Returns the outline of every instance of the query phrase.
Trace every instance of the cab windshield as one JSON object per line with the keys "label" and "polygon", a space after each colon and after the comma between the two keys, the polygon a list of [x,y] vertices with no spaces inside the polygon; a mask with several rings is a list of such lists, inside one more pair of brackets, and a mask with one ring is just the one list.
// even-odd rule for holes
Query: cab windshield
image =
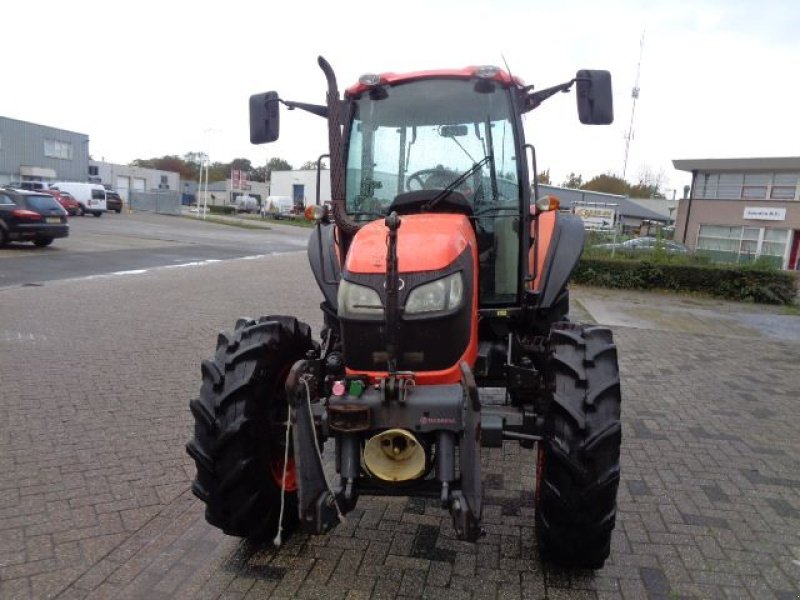
{"label": "cab windshield", "polygon": [[349,214],[357,219],[373,219],[385,213],[394,198],[401,193],[423,189],[445,189],[463,175],[470,173],[455,189],[466,196],[476,216],[490,212],[518,211],[520,199],[513,129],[508,93],[501,86],[482,81],[476,84],[475,80],[433,79],[412,82],[364,93],[356,102],[350,132],[347,162],[346,206]]}
{"label": "cab windshield", "polygon": [[[346,210],[356,221],[370,221],[387,214],[392,201],[400,194],[418,190],[455,190],[462,194],[470,206],[479,246],[481,304],[514,303],[518,292],[520,239],[518,235],[521,198],[510,93],[499,85],[485,81],[450,79],[427,79],[367,91],[354,102],[347,157]],[[432,191],[431,198],[437,199],[444,195]]]}

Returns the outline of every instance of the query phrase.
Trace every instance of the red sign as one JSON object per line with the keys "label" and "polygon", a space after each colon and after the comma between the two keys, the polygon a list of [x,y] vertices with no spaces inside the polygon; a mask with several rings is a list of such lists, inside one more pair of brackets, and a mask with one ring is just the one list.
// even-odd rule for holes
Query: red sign
{"label": "red sign", "polygon": [[245,171],[235,169],[231,169],[231,189],[248,189],[249,173]]}

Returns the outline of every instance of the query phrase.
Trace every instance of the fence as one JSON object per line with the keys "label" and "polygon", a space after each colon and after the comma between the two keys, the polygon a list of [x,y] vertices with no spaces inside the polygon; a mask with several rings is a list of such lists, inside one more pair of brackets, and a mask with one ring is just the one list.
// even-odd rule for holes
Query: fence
{"label": "fence", "polygon": [[152,191],[138,191],[130,190],[128,198],[131,210],[135,212],[153,212],[161,214],[177,215],[181,215],[181,194],[177,191],[170,190]]}

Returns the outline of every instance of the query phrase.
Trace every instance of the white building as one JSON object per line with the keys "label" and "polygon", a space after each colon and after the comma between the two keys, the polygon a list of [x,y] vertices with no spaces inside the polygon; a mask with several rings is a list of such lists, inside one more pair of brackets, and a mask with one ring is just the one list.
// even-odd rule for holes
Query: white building
{"label": "white building", "polygon": [[[315,204],[317,191],[317,170],[271,171],[270,196],[288,196],[294,199],[296,204],[302,201],[303,205],[307,206]],[[331,200],[330,170],[326,169],[320,172],[320,204]]]}
{"label": "white building", "polygon": [[258,205],[261,206],[266,198],[270,195],[270,184],[249,180],[243,189],[234,189],[232,185],[233,181],[229,178],[224,181],[212,182],[207,185],[207,196],[205,187],[198,188],[197,182],[184,182],[184,193],[194,194],[199,205],[222,206],[236,203],[239,196],[246,195],[255,198]]}
{"label": "white building", "polygon": [[123,165],[91,160],[89,164],[89,181],[102,184],[108,188],[118,191],[123,200],[127,202],[129,190],[138,191],[147,191],[168,190],[180,193],[180,173],[127,165]]}

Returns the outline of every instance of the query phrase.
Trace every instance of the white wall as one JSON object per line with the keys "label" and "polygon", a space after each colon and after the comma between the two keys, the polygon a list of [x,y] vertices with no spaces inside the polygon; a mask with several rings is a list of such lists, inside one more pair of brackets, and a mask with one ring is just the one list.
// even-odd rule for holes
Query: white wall
{"label": "white wall", "polygon": [[[270,195],[277,196],[286,196],[293,197],[293,185],[304,185],[305,206],[313,205],[316,200],[316,184],[317,170],[272,171],[271,176]],[[320,186],[321,190],[320,199],[320,203],[331,200],[330,170],[322,170],[320,177]]]}
{"label": "white wall", "polygon": [[[131,189],[149,191],[163,189],[167,189],[181,193],[180,182],[180,177],[178,173],[146,168],[95,161],[90,161],[90,166],[98,167],[98,176],[102,184],[120,192],[123,199],[127,201],[127,190],[118,189],[118,177],[127,178]],[[166,177],[166,188],[162,187],[162,177]]]}

